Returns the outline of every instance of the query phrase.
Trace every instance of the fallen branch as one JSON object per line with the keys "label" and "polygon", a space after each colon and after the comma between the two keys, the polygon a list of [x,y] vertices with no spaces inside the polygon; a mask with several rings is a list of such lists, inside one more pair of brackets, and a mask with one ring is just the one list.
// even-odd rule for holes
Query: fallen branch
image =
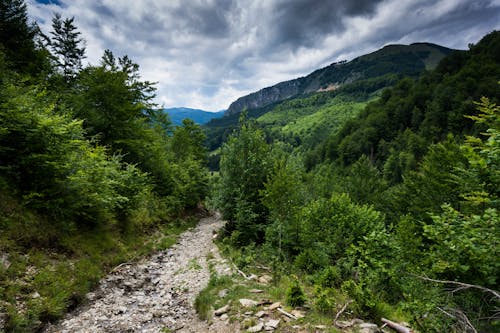
{"label": "fallen branch", "polygon": [[276,310],[286,316],[294,320],[297,320],[298,318],[292,314],[285,311],[281,308],[277,308]]}
{"label": "fallen branch", "polygon": [[394,330],[399,333],[412,333],[412,330],[404,326],[387,319],[383,318],[380,320],[386,324],[386,325]]}
{"label": "fallen branch", "polygon": [[484,292],[490,293],[495,297],[500,300],[500,293],[494,290],[484,287],[478,285],[474,285],[461,282],[445,280],[439,280],[413,274],[411,274],[425,281],[427,281],[444,284],[449,284],[453,285],[458,286],[455,290],[452,291],[452,293],[462,290],[471,288],[480,290]]}
{"label": "fallen branch", "polygon": [[334,322],[335,326],[339,327],[339,324],[338,326],[337,321],[340,316],[347,308],[349,304],[353,302],[352,300],[348,300],[346,303],[336,315],[334,319]]}
{"label": "fallen branch", "polygon": [[248,276],[236,266],[232,260],[230,259],[231,264],[232,264],[236,271],[246,279],[248,280]]}
{"label": "fallen branch", "polygon": [[265,266],[259,265],[255,265],[256,268],[264,270],[271,272],[272,271],[271,268]]}
{"label": "fallen branch", "polygon": [[472,324],[464,312],[460,310],[456,309],[449,309],[453,311],[458,315],[454,315],[449,312],[445,311],[442,307],[437,307],[438,309],[446,315],[454,319],[455,319],[461,324],[467,328],[471,329],[473,333],[478,333],[476,329]]}

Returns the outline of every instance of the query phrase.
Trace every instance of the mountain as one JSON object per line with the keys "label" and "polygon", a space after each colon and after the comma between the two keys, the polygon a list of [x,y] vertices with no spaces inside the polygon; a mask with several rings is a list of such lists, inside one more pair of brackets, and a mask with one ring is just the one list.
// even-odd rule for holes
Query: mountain
{"label": "mountain", "polygon": [[239,98],[230,105],[226,113],[228,115],[236,114],[245,109],[255,109],[288,99],[314,92],[328,91],[335,90],[347,84],[367,79],[383,76],[390,73],[416,77],[423,71],[435,68],[441,59],[450,54],[453,50],[445,47],[429,43],[416,43],[409,45],[388,45],[379,50],[369,54],[361,56],[349,62],[345,61],[337,62],[313,72],[307,76],[279,83]]}
{"label": "mountain", "polygon": [[220,111],[216,112],[211,112],[198,109],[194,109],[182,107],[176,108],[167,108],[162,111],[168,114],[171,120],[174,125],[181,125],[183,119],[188,118],[192,119],[196,123],[201,125],[206,123],[215,118],[221,118],[224,114],[225,110]]}

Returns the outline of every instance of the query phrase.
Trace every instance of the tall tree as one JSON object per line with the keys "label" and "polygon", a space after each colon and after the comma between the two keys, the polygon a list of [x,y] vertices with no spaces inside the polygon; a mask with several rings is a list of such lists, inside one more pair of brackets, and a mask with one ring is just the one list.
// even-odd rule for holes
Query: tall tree
{"label": "tall tree", "polygon": [[85,47],[83,46],[84,40],[79,37],[81,33],[79,32],[74,24],[74,17],[65,19],[63,20],[60,14],[55,14],[52,23],[53,30],[51,33],[53,37],[50,45],[55,57],[57,65],[67,79],[73,78],[82,68],[82,60],[85,56]]}
{"label": "tall tree", "polygon": [[264,186],[272,165],[269,159],[270,147],[266,144],[264,133],[256,127],[254,123],[244,121],[244,114],[240,120],[242,124],[240,130],[231,136],[226,144],[222,147],[220,167],[220,180],[218,187],[217,200],[224,218],[230,222],[225,226],[232,236],[235,243],[244,244],[263,241],[264,231],[267,221],[267,209],[262,202]]}
{"label": "tall tree", "polygon": [[23,0],[0,0],[0,51],[4,52],[7,60],[9,64],[14,70],[26,73],[34,74],[40,71],[44,68],[44,50],[38,47],[35,42],[35,38],[40,32],[38,26],[34,23],[29,23],[26,5]]}

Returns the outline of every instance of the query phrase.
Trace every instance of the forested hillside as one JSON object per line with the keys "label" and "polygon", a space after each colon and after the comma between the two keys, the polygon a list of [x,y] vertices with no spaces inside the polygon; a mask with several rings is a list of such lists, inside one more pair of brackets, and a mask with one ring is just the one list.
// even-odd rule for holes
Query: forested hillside
{"label": "forested hillside", "polygon": [[[407,321],[420,332],[493,332],[499,330],[500,320],[498,313],[500,298],[498,293],[500,221],[498,216],[500,180],[500,107],[500,33],[496,31],[489,34],[467,51],[457,51],[442,60],[435,70],[423,73],[418,79],[404,78],[365,106],[353,100],[344,100],[337,92],[326,102],[319,102],[320,95],[283,103],[256,120],[240,117],[240,125],[221,147],[220,174],[213,187],[212,200],[228,221],[224,243],[239,266],[248,269],[264,265],[271,267],[278,285],[289,287],[286,296],[291,306],[306,304],[319,314],[331,317],[348,309],[350,316],[370,317],[377,322],[383,317]],[[337,126],[327,120],[330,131],[320,128],[330,108],[341,110],[336,117],[343,117]],[[316,128],[324,134],[316,136],[301,127]],[[311,137],[324,138],[313,143]]]}
{"label": "forested hillside", "polygon": [[[402,78],[407,76],[415,78],[424,71],[435,68],[439,60],[453,51],[437,45],[425,43],[416,43],[411,45],[389,45],[375,52],[361,56],[348,62],[335,63],[315,71],[307,76],[284,82],[243,97],[233,103],[224,117],[209,121],[204,127],[208,136],[207,144],[210,151],[216,151],[238,125],[239,113],[244,109],[247,117],[257,119],[261,127],[268,131],[270,137],[278,137],[294,146],[303,145],[302,149],[310,149],[323,141],[345,121],[357,115],[368,101],[378,97],[383,88],[392,86]],[[219,156],[217,152],[210,156],[210,169],[217,170]]]}
{"label": "forested hillside", "polygon": [[[154,84],[141,80],[138,65],[126,55],[117,56],[107,49],[98,64],[84,66],[85,50],[84,38],[74,23],[74,19],[54,15],[50,36],[43,35],[36,24],[29,22],[24,0],[0,1],[0,328],[17,332],[38,331],[46,322],[54,320],[79,303],[104,273],[119,263],[157,247],[165,247],[174,242],[174,231],[181,229],[182,224],[173,223],[188,210],[195,208],[204,197],[207,189],[207,173],[204,167],[205,161],[204,135],[199,126],[188,120],[174,130],[167,118],[152,101],[155,95]],[[160,231],[165,234],[147,239],[149,235]]]}

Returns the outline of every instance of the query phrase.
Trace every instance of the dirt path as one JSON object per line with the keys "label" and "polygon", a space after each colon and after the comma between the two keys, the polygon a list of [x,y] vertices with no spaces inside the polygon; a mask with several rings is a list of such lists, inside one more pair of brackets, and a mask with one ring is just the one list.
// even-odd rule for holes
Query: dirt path
{"label": "dirt path", "polygon": [[177,244],[168,250],[158,253],[137,263],[120,267],[101,281],[97,290],[89,295],[89,304],[68,315],[61,323],[48,328],[45,332],[191,332],[237,332],[237,328],[228,326],[220,320],[210,325],[198,319],[193,306],[196,296],[208,283],[210,276],[208,265],[209,261],[219,275],[232,273],[229,265],[220,256],[216,247],[213,243],[213,233],[221,227],[224,222],[216,215],[201,220],[197,227],[182,234]]}

